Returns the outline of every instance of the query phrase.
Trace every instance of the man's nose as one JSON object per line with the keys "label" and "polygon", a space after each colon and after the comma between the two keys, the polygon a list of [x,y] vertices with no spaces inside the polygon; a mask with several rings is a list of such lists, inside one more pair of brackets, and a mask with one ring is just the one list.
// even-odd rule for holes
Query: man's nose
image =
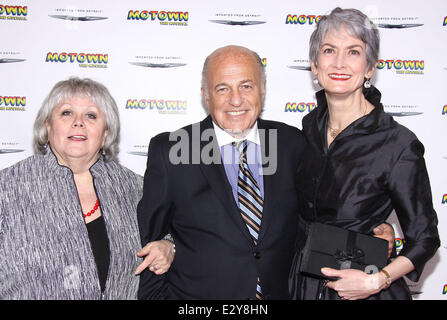
{"label": "man's nose", "polygon": [[231,105],[234,106],[238,107],[239,106],[242,104],[243,98],[238,89],[231,91],[230,102]]}

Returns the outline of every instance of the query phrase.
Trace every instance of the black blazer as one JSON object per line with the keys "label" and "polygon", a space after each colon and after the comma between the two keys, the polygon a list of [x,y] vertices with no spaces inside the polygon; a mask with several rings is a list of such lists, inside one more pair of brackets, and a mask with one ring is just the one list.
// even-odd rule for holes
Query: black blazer
{"label": "black blazer", "polygon": [[[288,299],[288,275],[294,251],[298,226],[295,173],[305,146],[305,140],[300,130],[279,122],[258,120],[258,127],[261,131],[266,130],[266,137],[277,132],[277,143],[268,143],[261,133],[261,150],[267,157],[277,148],[276,174],[264,175],[264,203],[263,216],[258,245],[254,245],[247,228],[241,217],[223,166],[219,163],[220,153],[214,132],[210,115],[204,121],[179,129],[170,136],[183,137],[171,142],[167,132],[155,136],[150,142],[146,172],[144,178],[143,196],[138,206],[138,219],[142,245],[160,239],[170,231],[176,243],[176,256],[170,269],[165,275],[157,276],[148,270],[141,273],[139,299],[254,299],[257,275],[260,279],[265,299]],[[218,160],[209,165],[209,155]],[[181,158],[181,163],[175,164]]]}

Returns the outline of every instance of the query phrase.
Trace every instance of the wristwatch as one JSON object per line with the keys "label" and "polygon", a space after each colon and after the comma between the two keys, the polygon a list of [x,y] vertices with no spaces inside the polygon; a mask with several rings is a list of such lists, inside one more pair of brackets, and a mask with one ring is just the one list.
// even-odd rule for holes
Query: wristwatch
{"label": "wristwatch", "polygon": [[380,272],[383,272],[381,273],[385,274],[386,278],[386,284],[388,288],[391,284],[392,280],[390,275],[385,269],[381,269]]}

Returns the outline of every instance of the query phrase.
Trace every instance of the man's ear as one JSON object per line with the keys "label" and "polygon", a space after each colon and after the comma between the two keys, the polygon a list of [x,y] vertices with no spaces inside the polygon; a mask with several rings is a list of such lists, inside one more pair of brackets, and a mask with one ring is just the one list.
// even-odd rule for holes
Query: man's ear
{"label": "man's ear", "polygon": [[209,111],[209,99],[204,88],[201,88],[201,93],[204,100],[206,104],[206,106],[208,109]]}
{"label": "man's ear", "polygon": [[266,81],[264,81],[263,86],[262,97],[264,100],[266,93]]}

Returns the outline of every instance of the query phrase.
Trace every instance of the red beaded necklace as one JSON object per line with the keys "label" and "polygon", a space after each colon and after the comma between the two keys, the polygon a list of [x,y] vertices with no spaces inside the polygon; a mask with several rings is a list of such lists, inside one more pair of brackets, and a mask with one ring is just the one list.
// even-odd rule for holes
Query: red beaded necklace
{"label": "red beaded necklace", "polygon": [[96,200],[95,204],[92,210],[86,214],[83,214],[84,220],[87,217],[91,216],[99,207],[99,202],[100,201]]}

